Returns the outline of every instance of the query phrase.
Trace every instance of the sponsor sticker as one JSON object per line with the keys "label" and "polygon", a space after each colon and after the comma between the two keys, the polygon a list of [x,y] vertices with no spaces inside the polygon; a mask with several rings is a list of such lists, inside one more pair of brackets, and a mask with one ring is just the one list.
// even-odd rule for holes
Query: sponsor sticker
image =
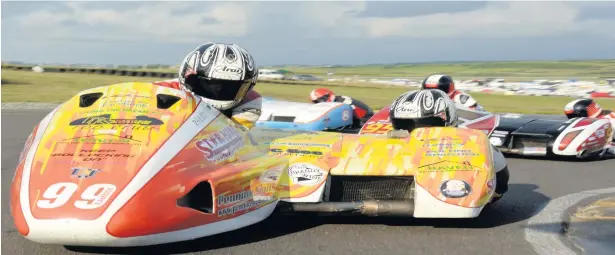
{"label": "sponsor sticker", "polygon": [[597,133],[595,133],[598,138],[602,138],[604,137],[606,133],[604,129],[600,129],[595,132]]}
{"label": "sponsor sticker", "polygon": [[418,107],[416,107],[410,102],[405,102],[401,104],[396,106],[395,109],[394,114],[395,112],[395,117],[409,118],[414,117],[420,117],[420,113],[418,109]]}
{"label": "sponsor sticker", "polygon": [[469,99],[469,95],[463,94],[461,94],[459,98],[460,99],[460,103],[463,104],[465,104],[468,100]]}
{"label": "sponsor sticker", "polygon": [[280,172],[279,171],[269,170],[270,171],[266,171],[259,177],[259,181],[263,183],[273,183],[277,182]]}
{"label": "sponsor sticker", "polygon": [[86,117],[74,120],[68,124],[72,126],[89,125],[114,125],[118,124],[123,125],[143,125],[147,126],[156,125],[160,125],[165,124],[161,120],[154,118],[142,115],[138,116],[134,119],[112,119],[108,113],[103,115]]}
{"label": "sponsor sticker", "polygon": [[[240,192],[227,195],[219,195],[217,199],[217,203],[218,207],[217,213],[219,217],[230,215],[233,215],[239,212],[246,211],[250,209],[254,208],[270,200],[253,200],[253,195],[251,190],[245,190]],[[233,205],[225,208],[220,208],[228,205]]]}
{"label": "sponsor sticker", "polygon": [[479,154],[472,151],[473,150],[465,149],[451,149],[449,150],[427,150],[424,155],[427,156],[439,157],[450,156],[478,156]]}
{"label": "sponsor sticker", "polygon": [[453,172],[476,171],[480,171],[480,168],[472,165],[467,161],[462,162],[458,162],[443,160],[442,161],[426,165],[419,166],[419,172]]}
{"label": "sponsor sticker", "polygon": [[440,190],[442,194],[446,197],[451,198],[459,198],[467,196],[471,191],[471,187],[467,182],[460,180],[445,180],[441,185]]}
{"label": "sponsor sticker", "polygon": [[323,155],[324,154],[320,151],[301,150],[299,149],[287,149],[285,150],[277,148],[272,148],[271,147],[270,152],[275,155],[291,156],[312,157],[319,157]]}
{"label": "sponsor sticker", "polygon": [[103,129],[99,130],[96,130],[95,134],[105,134],[116,135],[118,133],[117,130],[109,129]]}
{"label": "sponsor sticker", "polygon": [[97,161],[95,162],[101,161],[105,159],[114,160],[132,158],[136,155],[120,152],[116,152],[118,151],[112,149],[104,150],[94,149],[92,150],[82,149],[78,152],[58,153],[51,154],[51,157],[77,157],[82,158],[82,161]]}
{"label": "sponsor sticker", "polygon": [[350,114],[348,110],[344,110],[346,111],[343,111],[342,116],[342,120],[346,121],[350,119]]}
{"label": "sponsor sticker", "polygon": [[244,146],[244,142],[240,132],[231,126],[227,126],[217,132],[208,135],[201,139],[196,142],[196,147],[202,152],[203,152],[206,159],[211,162],[217,162],[225,160],[232,156]]}
{"label": "sponsor sticker", "polygon": [[132,135],[120,135],[98,134],[93,135],[81,137],[74,137],[61,140],[58,144],[139,144],[142,142],[133,138]]}
{"label": "sponsor sticker", "polygon": [[274,145],[282,145],[300,147],[325,147],[329,148],[333,146],[330,144],[309,143],[301,142],[265,142],[265,144]]}
{"label": "sponsor sticker", "polygon": [[102,124],[95,124],[91,125],[79,125],[73,126],[73,131],[85,131],[89,132],[96,131],[102,129],[110,130],[109,129],[115,130],[119,132],[129,132],[148,131],[152,130],[155,126],[156,125],[128,125],[116,124],[112,125]]}
{"label": "sponsor sticker", "polygon": [[261,201],[263,200],[265,201],[274,199],[274,195],[276,191],[276,185],[274,184],[267,184],[265,185],[258,185],[254,190],[253,200],[257,201]]}
{"label": "sponsor sticker", "polygon": [[86,168],[75,167],[73,168],[71,168],[71,176],[79,179],[83,179],[87,178],[92,177],[98,172],[102,170],[98,169]]}
{"label": "sponsor sticker", "polygon": [[288,171],[290,177],[295,184],[304,185],[310,186],[321,182],[326,176],[326,172],[320,168],[308,163],[298,163],[300,164],[295,164],[290,167]]}
{"label": "sponsor sticker", "polygon": [[520,114],[512,113],[508,113],[503,115],[502,114],[502,118],[520,118],[523,116]]}
{"label": "sponsor sticker", "polygon": [[243,73],[243,70],[240,69],[242,68],[229,66],[224,65],[226,66],[220,66],[215,68],[214,70],[215,72],[224,73],[241,74]]}
{"label": "sponsor sticker", "polygon": [[243,190],[245,191],[240,191],[240,192],[227,195],[219,195],[217,201],[218,206],[222,206],[236,203],[249,200],[252,198],[252,192],[249,190]]}
{"label": "sponsor sticker", "polygon": [[151,112],[146,108],[101,108],[99,109],[95,109],[85,112],[87,114],[96,114],[112,112],[128,112],[142,114],[146,114]]}
{"label": "sponsor sticker", "polygon": [[147,108],[150,106],[149,101],[149,97],[146,97],[140,96],[140,98],[146,98],[138,101],[135,101],[134,96],[133,98],[125,99],[120,97],[120,96],[127,97],[131,97],[134,95],[118,95],[118,97],[111,99],[107,100],[103,103],[103,107],[107,108],[116,107],[126,107],[143,108]]}
{"label": "sponsor sticker", "polygon": [[382,123],[376,122],[378,123],[368,123],[370,124],[364,126],[361,132],[364,133],[387,134],[386,133],[393,130],[392,124],[388,123]]}
{"label": "sponsor sticker", "polygon": [[438,138],[433,138],[435,139],[427,139],[423,140],[423,147],[457,147],[465,145],[468,141],[464,139],[452,139],[446,138],[442,139]]}

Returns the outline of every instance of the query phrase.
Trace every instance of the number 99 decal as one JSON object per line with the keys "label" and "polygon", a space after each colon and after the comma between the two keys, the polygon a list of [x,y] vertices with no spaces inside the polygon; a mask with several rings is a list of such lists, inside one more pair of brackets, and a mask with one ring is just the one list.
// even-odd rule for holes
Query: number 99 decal
{"label": "number 99 decal", "polygon": [[385,124],[381,123],[373,123],[364,127],[361,133],[367,133],[380,134],[384,134],[388,132],[389,131],[393,130],[392,125],[389,123]]}
{"label": "number 99 decal", "polygon": [[[37,200],[37,206],[40,208],[50,209],[60,207],[70,200],[70,199],[78,189],[78,185],[76,183],[66,182],[51,184],[42,195],[42,199]],[[116,189],[116,186],[111,184],[93,184],[86,188],[80,195],[80,199],[74,202],[74,206],[80,209],[94,209],[100,207],[107,202]]]}

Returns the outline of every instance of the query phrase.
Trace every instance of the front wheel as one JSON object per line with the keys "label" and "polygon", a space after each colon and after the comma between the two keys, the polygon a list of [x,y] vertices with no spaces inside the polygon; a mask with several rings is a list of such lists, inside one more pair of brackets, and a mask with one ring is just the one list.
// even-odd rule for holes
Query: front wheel
{"label": "front wheel", "polygon": [[508,191],[508,184],[510,176],[509,171],[507,166],[504,167],[504,168],[497,172],[496,173],[496,186],[494,194],[491,201],[489,202],[492,204],[496,202],[502,198],[504,194]]}

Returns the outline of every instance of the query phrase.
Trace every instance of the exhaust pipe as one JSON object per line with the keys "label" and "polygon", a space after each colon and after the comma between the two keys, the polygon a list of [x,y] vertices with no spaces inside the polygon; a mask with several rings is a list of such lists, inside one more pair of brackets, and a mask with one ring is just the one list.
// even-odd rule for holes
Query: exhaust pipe
{"label": "exhaust pipe", "polygon": [[315,212],[341,214],[346,213],[370,216],[413,216],[414,208],[414,203],[411,201],[391,201],[367,200],[366,201],[350,202],[332,202],[310,203],[288,203],[285,211],[302,212]]}

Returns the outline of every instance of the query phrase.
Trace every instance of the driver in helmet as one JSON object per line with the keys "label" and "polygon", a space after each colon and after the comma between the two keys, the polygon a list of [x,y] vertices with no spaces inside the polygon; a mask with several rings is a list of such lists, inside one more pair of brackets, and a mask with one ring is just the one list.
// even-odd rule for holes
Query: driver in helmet
{"label": "driver in helmet", "polygon": [[353,128],[361,127],[369,118],[373,116],[373,110],[366,104],[360,101],[347,96],[338,96],[332,91],[326,88],[318,88],[311,91],[309,97],[311,101],[315,104],[325,102],[338,102],[350,105],[353,109]]}
{"label": "driver in helmet", "polygon": [[613,138],[614,143],[615,141],[615,112],[609,110],[605,110],[597,103],[591,99],[577,99],[568,103],[564,108],[564,112],[569,119],[580,117],[596,118],[605,119],[609,120],[614,133]]}
{"label": "driver in helmet", "polygon": [[[411,91],[402,94],[390,105],[389,114],[393,130],[392,132],[403,130],[410,132],[416,128],[427,127],[456,127],[458,123],[455,104],[446,93],[440,90],[427,89]],[[495,163],[496,177],[496,185],[492,203],[500,199],[508,188],[509,173],[506,160],[500,151],[490,145]]]}
{"label": "driver in helmet", "polygon": [[209,42],[199,46],[188,54],[184,59],[179,68],[179,78],[153,83],[157,85],[183,90],[198,96],[205,102],[218,109],[225,115],[248,129],[252,128],[261,115],[262,97],[253,89],[256,84],[258,72],[251,54],[245,49],[235,44]]}
{"label": "driver in helmet", "polygon": [[480,111],[484,111],[483,107],[479,105],[473,97],[468,94],[458,90],[456,90],[454,81],[452,77],[448,75],[440,74],[435,74],[430,76],[423,80],[422,85],[422,89],[438,89],[446,93],[450,98],[454,102],[462,105],[471,109]]}

